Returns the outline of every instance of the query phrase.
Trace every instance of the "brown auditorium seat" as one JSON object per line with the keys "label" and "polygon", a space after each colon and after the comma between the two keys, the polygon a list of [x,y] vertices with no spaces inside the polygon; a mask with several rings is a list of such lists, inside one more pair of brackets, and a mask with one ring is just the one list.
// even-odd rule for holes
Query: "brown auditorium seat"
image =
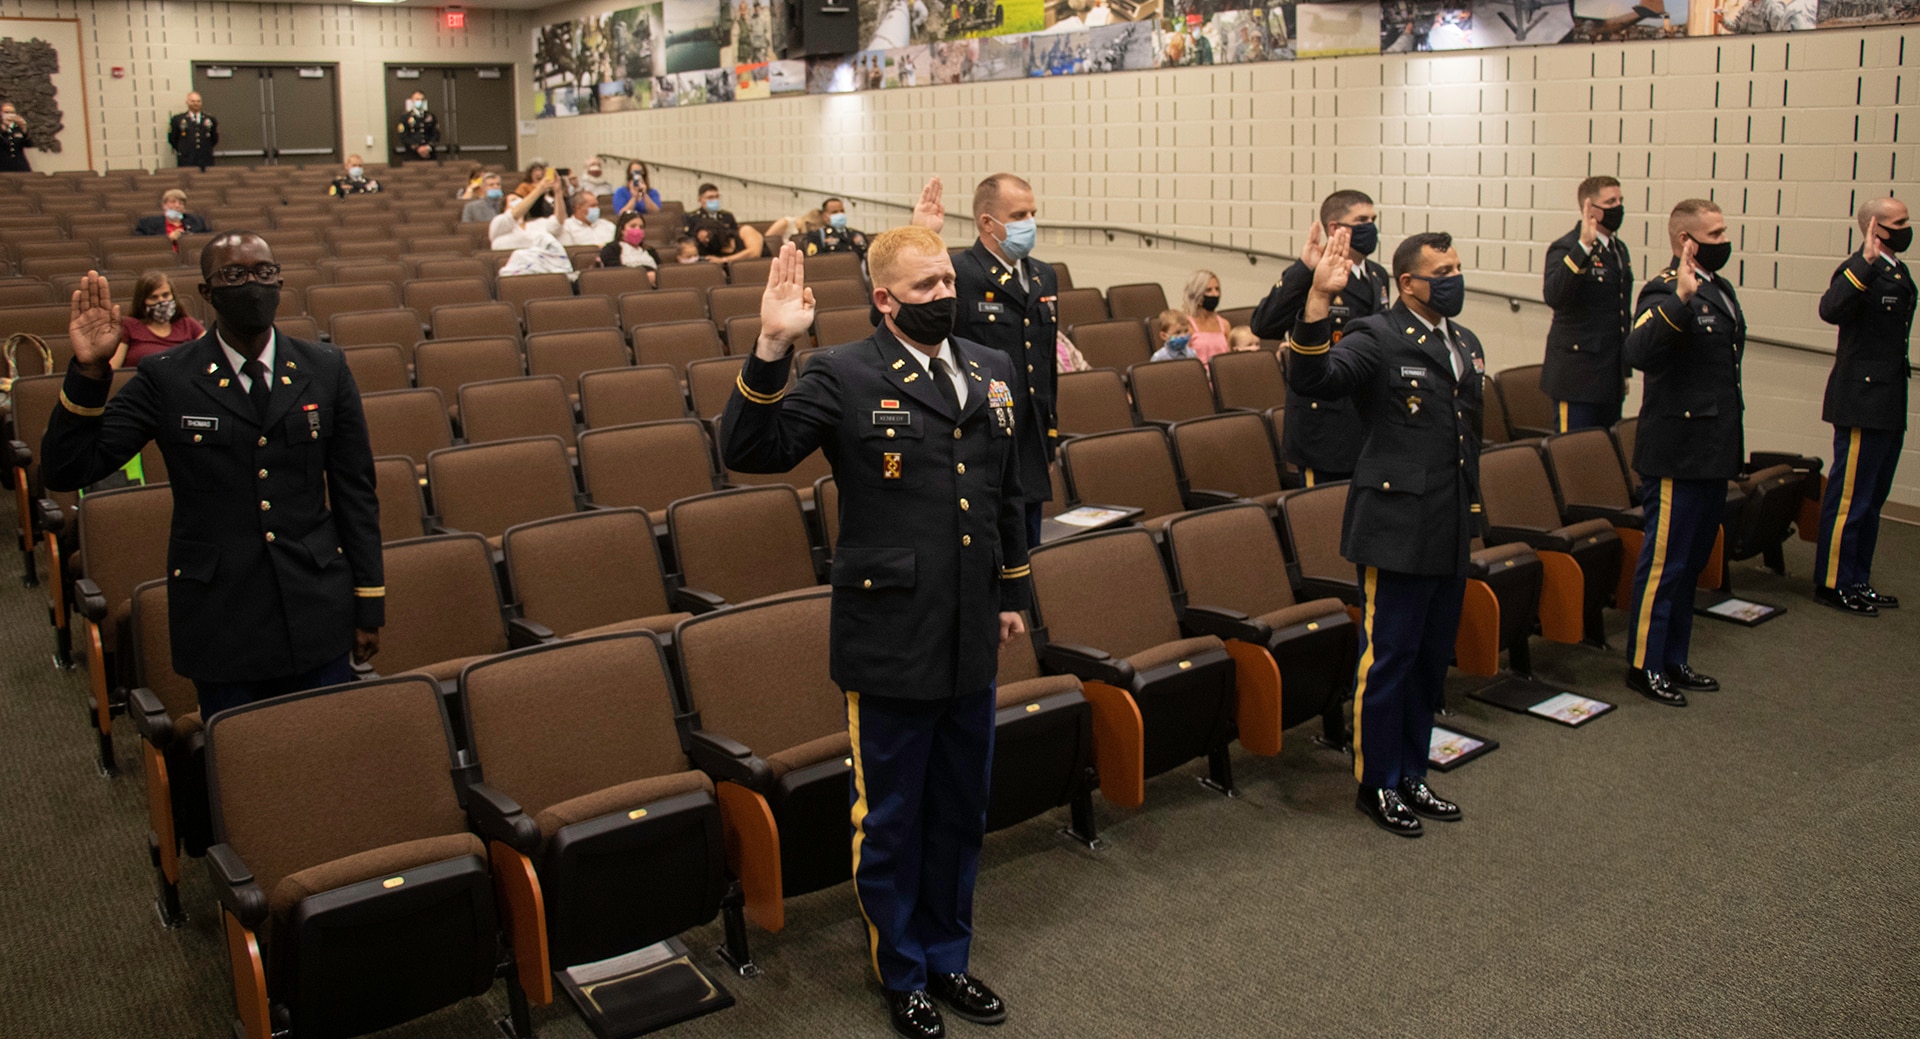
{"label": "brown auditorium seat", "polygon": [[1607,518],[1566,523],[1539,445],[1529,442],[1490,447],[1481,453],[1479,490],[1492,546],[1521,541],[1540,557],[1544,571],[1540,613],[1542,635],[1557,642],[1576,642],[1583,636],[1594,645],[1605,645],[1605,629],[1600,611],[1618,587],[1623,563],[1620,539]]}
{"label": "brown auditorium seat", "polygon": [[576,512],[581,504],[564,446],[556,437],[538,436],[453,447],[435,451],[428,458],[428,486],[433,495],[437,527],[439,531],[479,533],[496,550],[506,530],[515,524]]}
{"label": "brown auditorium seat", "polygon": [[[858,280],[864,283],[865,273],[861,256],[851,253],[824,254],[806,258],[805,263],[806,280],[810,284],[829,281]],[[763,270],[757,280],[764,286],[767,275]],[[734,280],[736,284],[743,283],[737,276]]]}
{"label": "brown auditorium seat", "polygon": [[1094,434],[1062,442],[1058,457],[1075,501],[1142,508],[1141,524],[1158,537],[1167,522],[1184,511],[1236,501],[1224,491],[1192,489],[1177,470],[1166,433],[1157,427]]}
{"label": "brown auditorium seat", "polygon": [[728,942],[722,954],[745,971],[750,964],[740,897],[732,894],[720,804],[711,778],[690,766],[677,726],[678,711],[661,646],[654,634],[636,631],[522,649],[473,665],[461,675],[459,700],[477,777],[466,790],[470,816],[499,866],[502,902],[509,914],[542,921],[539,927],[508,927],[513,957],[529,999],[538,1006],[552,1002],[554,971],[630,953],[711,921],[726,907]]}
{"label": "brown auditorium seat", "polygon": [[704,422],[682,418],[588,430],[579,439],[579,460],[583,485],[592,503],[605,507],[641,507],[663,518],[672,502],[717,491],[721,484]]}
{"label": "brown auditorium seat", "polygon": [[[1316,718],[1344,700],[1353,679],[1357,645],[1356,627],[1342,600],[1331,596],[1301,603],[1293,596],[1285,557],[1269,512],[1248,503],[1193,512],[1167,525],[1169,566],[1186,604],[1180,614],[1184,629],[1221,638],[1236,663],[1238,735],[1241,743],[1257,754],[1270,755],[1280,752],[1282,730]],[[1239,416],[1257,424],[1257,416]]]}
{"label": "brown auditorium seat", "polygon": [[527,300],[523,306],[525,326],[529,334],[590,329],[611,329],[616,331],[620,328],[613,301],[604,295],[566,298],[539,298]]}
{"label": "brown auditorium seat", "polygon": [[116,269],[144,270],[148,268],[174,265],[179,257],[165,237],[145,237],[137,239],[103,239],[99,254],[103,266]]}
{"label": "brown auditorium seat", "polygon": [[1357,609],[1360,601],[1356,566],[1342,556],[1340,551],[1348,486],[1344,480],[1291,491],[1280,497],[1277,502],[1289,556],[1295,562],[1297,591],[1304,598],[1336,597]]}
{"label": "brown auditorium seat", "polygon": [[415,345],[415,382],[418,386],[437,388],[448,403],[450,417],[459,420],[459,388],[465,384],[519,378],[525,375],[525,359],[516,337],[473,337],[475,338],[422,340]]}
{"label": "brown auditorium seat", "polygon": [[405,264],[395,259],[331,259],[323,262],[317,266],[329,277],[329,283],[342,285],[372,283],[399,285],[407,278],[409,269]]}
{"label": "brown auditorium seat", "polygon": [[871,318],[872,310],[870,306],[858,306],[820,310],[816,310],[814,332],[816,341],[820,347],[828,347],[861,341],[871,336],[875,328]]}
{"label": "brown auditorium seat", "polygon": [[[729,284],[736,286],[749,286],[764,289],[774,260],[772,256],[741,259],[728,263],[727,269]],[[822,256],[805,257],[805,274],[808,282],[829,276],[818,273],[816,267]]]}
{"label": "brown auditorium seat", "polygon": [[682,680],[679,710],[692,721],[685,744],[694,764],[713,778],[728,827],[738,840],[735,872],[744,887],[747,916],[763,929],[776,932],[784,926],[784,899],[839,884],[849,879],[847,793],[850,769],[846,700],[828,670],[830,592],[825,588],[693,617],[674,633]]}
{"label": "brown auditorium seat", "polygon": [[413,384],[409,376],[406,359],[400,346],[390,343],[379,343],[355,346],[343,346],[342,352],[357,388],[361,393],[406,389],[411,388]]}
{"label": "brown auditorium seat", "polygon": [[1169,308],[1163,288],[1157,283],[1133,283],[1108,287],[1106,294],[1108,310],[1115,319],[1130,318],[1150,321]]}
{"label": "brown auditorium seat", "polygon": [[[168,577],[173,499],[169,484],[159,483],[88,493],[75,509],[74,529],[79,551],[78,579],[73,582],[74,609],[86,622],[81,635],[87,664],[92,721],[98,738],[99,766],[110,775],[115,771],[112,743],[113,705],[123,699],[129,663],[120,652],[130,645],[128,633],[134,589],[143,582]],[[190,580],[209,580],[216,561],[203,557],[176,564],[198,572],[174,573]]]}
{"label": "brown auditorium seat", "polygon": [[1189,420],[1171,425],[1169,432],[1181,469],[1189,483],[1224,492],[1272,508],[1282,492],[1281,471],[1267,424],[1261,416],[1248,412],[1232,412]]}
{"label": "brown auditorium seat", "polygon": [[1544,444],[1553,476],[1561,498],[1563,519],[1571,523],[1601,518],[1610,524],[1621,541],[1621,558],[1614,602],[1624,608],[1630,601],[1634,568],[1643,542],[1644,510],[1635,505],[1626,473],[1611,435],[1604,429],[1584,429],[1547,437]]}
{"label": "brown auditorium seat", "polygon": [[284,316],[276,317],[275,328],[283,335],[312,342],[320,340],[320,329],[314,319],[306,315]]}
{"label": "brown auditorium seat", "polygon": [[582,420],[588,429],[681,418],[687,415],[687,403],[681,380],[681,370],[669,365],[644,365],[582,371],[577,382]]}
{"label": "brown auditorium seat", "polygon": [[712,286],[707,291],[707,305],[710,318],[717,329],[724,330],[729,320],[737,316],[755,316],[759,314],[764,288],[763,284]]}
{"label": "brown auditorium seat", "polygon": [[418,537],[428,533],[429,526],[422,487],[411,459],[404,455],[378,456],[374,461],[377,494],[380,508],[381,541],[386,542]]}
{"label": "brown auditorium seat", "polygon": [[195,684],[173,672],[166,578],[144,582],[134,589],[131,606],[130,653],[134,664],[126,712],[142,739],[149,827],[147,856],[154,870],[158,892],[155,908],[163,924],[172,928],[184,922],[179,896],[180,853],[203,857],[212,839],[205,783],[203,719],[199,707]]}
{"label": "brown auditorium seat", "polygon": [[643,292],[652,291],[654,287],[650,269],[627,267],[602,267],[581,271],[577,284],[578,291],[581,296],[606,296],[616,299],[627,292]]}
{"label": "brown auditorium seat", "polygon": [[1136,411],[1144,423],[1169,424],[1216,413],[1206,365],[1197,359],[1190,358],[1133,365],[1127,373]]}
{"label": "brown auditorium seat", "polygon": [[[334,256],[343,259],[368,259],[377,258],[397,261],[402,251],[402,245],[396,241],[354,237],[337,241],[329,246]],[[345,233],[356,236],[362,232],[355,228],[342,228]]]}
{"label": "brown auditorium seat", "polygon": [[1637,500],[1642,492],[1642,482],[1639,474],[1633,467],[1637,434],[1638,416],[1625,418],[1614,424],[1610,431],[1618,448],[1629,483]]}
{"label": "brown auditorium seat", "polygon": [[674,627],[692,614],[672,609],[653,521],[642,508],[608,508],[520,523],[506,530],[503,542],[506,569],[520,616],[509,622],[510,636],[517,645],[530,645],[557,637],[571,638],[627,631],[650,630],[670,641]]}
{"label": "brown auditorium seat", "polygon": [[686,367],[690,400],[697,417],[714,418],[720,415],[734,390],[738,377],[744,366],[745,357],[710,357],[689,362]]}
{"label": "brown auditorium seat", "polygon": [[700,612],[820,584],[821,558],[811,544],[799,496],[791,486],[771,485],[724,490],[674,501],[665,512],[684,587],[676,592],[675,605]]}
{"label": "brown auditorium seat", "polygon": [[[452,775],[462,765],[437,684],[417,675],[388,681],[355,683],[279,697],[223,712],[208,721],[206,758],[218,844],[208,854],[215,896],[221,906],[238,1015],[234,1034],[266,1037],[278,1027],[309,1035],[356,1035],[381,1030],[488,991],[501,965],[494,880],[485,844],[471,832]],[[515,1025],[529,1027],[519,977],[507,977]],[[381,655],[393,652],[394,628],[387,628]]]}
{"label": "brown auditorium seat", "polygon": [[753,313],[736,315],[727,320],[723,329],[723,338],[730,354],[744,356],[754,349],[761,330],[761,320],[757,311]]}
{"label": "brown auditorium seat", "polygon": [[422,329],[413,310],[402,307],[380,310],[336,312],[329,318],[328,327],[335,345],[342,348],[360,345],[381,344],[402,344],[403,355],[410,352],[413,344],[421,337]]}
{"label": "brown auditorium seat", "polygon": [[662,289],[622,293],[617,302],[621,326],[630,332],[644,325],[689,321],[707,322],[709,318],[704,293],[692,289]]}
{"label": "brown auditorium seat", "polygon": [[413,260],[414,277],[419,280],[430,280],[478,278],[487,286],[487,298],[491,298],[491,289],[495,276],[495,271],[491,263],[483,259],[471,256],[459,257],[440,255],[429,255]]}
{"label": "brown auditorium seat", "polygon": [[1493,377],[1510,428],[1515,437],[1542,437],[1561,430],[1557,407],[1540,386],[1542,365],[1527,365],[1502,370]]}
{"label": "brown auditorium seat", "polygon": [[512,304],[501,302],[479,302],[460,304],[444,304],[434,308],[430,322],[434,338],[439,339],[510,336],[517,340],[521,334],[521,324],[518,311]]}
{"label": "brown auditorium seat", "polygon": [[40,232],[33,232],[32,237],[10,242],[12,255],[16,261],[38,258],[72,258],[76,257],[94,260],[96,256],[93,244],[85,240],[47,239],[40,237]]}
{"label": "brown auditorium seat", "polygon": [[1286,405],[1286,384],[1278,358],[1271,351],[1260,350],[1245,352],[1232,352],[1216,355],[1210,363],[1210,373],[1213,383],[1216,404],[1219,410],[1242,409],[1259,412]]}
{"label": "brown auditorium seat", "polygon": [[363,394],[362,399],[372,451],[375,456],[400,455],[413,460],[418,475],[424,476],[427,457],[432,451],[451,446],[453,440],[447,405],[439,390],[430,386],[416,389]]}
{"label": "brown auditorium seat", "polygon": [[1235,664],[1222,640],[1212,635],[1185,636],[1153,537],[1137,527],[1067,538],[1036,549],[1030,556],[1042,649],[1039,657],[1048,669],[1079,676],[1094,714],[1094,746],[1103,797],[1121,807],[1137,807],[1144,802],[1144,781],[1202,756],[1208,760],[1210,786],[1229,794],[1234,787],[1228,744],[1233,736]]}
{"label": "brown auditorium seat", "polygon": [[1242,307],[1218,310],[1219,316],[1227,321],[1230,327],[1250,326],[1253,314],[1257,308],[1253,307]]}
{"label": "brown auditorium seat", "polygon": [[518,310],[523,310],[528,301],[538,299],[572,298],[574,294],[571,279],[564,273],[535,273],[499,277],[495,285],[496,298],[500,301],[511,304]]}
{"label": "brown auditorium seat", "polygon": [[1069,437],[1132,428],[1135,422],[1121,373],[1111,368],[1095,368],[1084,371],[1060,373],[1057,378],[1056,397],[1056,421],[1061,437]]}
{"label": "brown auditorium seat", "polygon": [[668,264],[657,270],[656,285],[658,289],[693,289],[703,293],[710,287],[727,284],[726,272],[719,264],[703,263],[689,264]]}
{"label": "brown auditorium seat", "polygon": [[0,308],[27,305],[53,304],[57,302],[56,294],[50,285],[36,279],[8,279],[0,283]]}
{"label": "brown auditorium seat", "polygon": [[809,277],[808,287],[813,291],[817,308],[836,309],[866,306],[871,306],[870,294],[865,282],[857,278],[840,278],[815,282]]}
{"label": "brown auditorium seat", "polygon": [[[71,315],[71,302],[35,304],[0,307],[0,328],[7,336],[18,332],[44,336],[66,336]],[[89,266],[82,264],[79,273],[84,274]]]}
{"label": "brown auditorium seat", "polygon": [[1074,326],[1108,321],[1110,316],[1104,297],[1098,288],[1086,288],[1070,289],[1061,284],[1058,295],[1056,310],[1059,329],[1071,330]]}
{"label": "brown auditorium seat", "polygon": [[442,234],[413,237],[405,241],[406,252],[417,255],[426,254],[443,254],[453,256],[466,256],[474,250],[474,242],[463,234]]}
{"label": "brown auditorium seat", "polygon": [[583,372],[628,366],[632,360],[625,337],[617,327],[587,327],[576,330],[536,332],[527,336],[525,346],[529,375],[557,374],[568,384],[570,397],[576,399],[579,379]]}
{"label": "brown auditorium seat", "polygon": [[421,324],[431,326],[434,307],[445,305],[492,302],[492,295],[487,280],[479,276],[456,277],[418,278],[406,281],[402,287],[405,305],[412,309]]}
{"label": "brown auditorium seat", "polygon": [[1069,336],[1092,368],[1108,367],[1125,372],[1134,365],[1148,362],[1153,352],[1152,342],[1145,323],[1136,317],[1073,325],[1068,331]]}
{"label": "brown auditorium seat", "polygon": [[546,375],[463,384],[458,399],[462,430],[469,444],[529,437],[556,436],[571,450],[577,434],[566,381],[558,376]]}
{"label": "brown auditorium seat", "polygon": [[1062,292],[1072,290],[1074,286],[1071,270],[1067,264],[1062,262],[1050,262],[1049,265],[1056,275],[1056,288]]}
{"label": "brown auditorium seat", "polygon": [[[402,307],[399,289],[396,284],[384,282],[315,285],[306,295],[306,313],[322,328],[328,327],[334,314],[374,310],[396,310]],[[385,339],[380,341],[391,342],[395,340]]]}
{"label": "brown auditorium seat", "polygon": [[1482,388],[1483,411],[1482,420],[1482,444],[1508,443],[1513,439],[1505,407],[1493,377],[1483,375]]}

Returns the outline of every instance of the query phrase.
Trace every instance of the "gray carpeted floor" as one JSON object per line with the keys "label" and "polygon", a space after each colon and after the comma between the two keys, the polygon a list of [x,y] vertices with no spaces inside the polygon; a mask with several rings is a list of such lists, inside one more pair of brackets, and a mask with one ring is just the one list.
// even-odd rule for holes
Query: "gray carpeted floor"
{"label": "gray carpeted floor", "polygon": [[[1093,854],[1060,840],[1048,818],[990,837],[979,887],[974,966],[1009,999],[1013,1018],[997,1033],[949,1020],[954,1036],[1891,1036],[1920,1034],[1920,816],[1913,779],[1920,770],[1920,686],[1911,663],[1920,630],[1920,528],[1887,525],[1876,581],[1914,605],[1868,622],[1819,607],[1809,599],[1810,545],[1789,544],[1789,579],[1738,565],[1739,589],[1789,610],[1757,630],[1701,620],[1692,661],[1727,685],[1681,711],[1653,705],[1623,690],[1621,654],[1535,642],[1539,677],[1616,702],[1619,710],[1575,731],[1466,699],[1474,680],[1455,680],[1456,723],[1502,741],[1501,750],[1434,781],[1468,816],[1409,842],[1376,831],[1355,812],[1348,760],[1314,747],[1302,728],[1277,760],[1235,756],[1243,799],[1228,802],[1197,786],[1198,764],[1150,783],[1146,808],[1128,813],[1098,803],[1107,849]],[[84,672],[54,672],[41,592],[20,589],[11,552],[0,566],[0,728],[11,742],[0,761],[7,838],[0,848],[0,1036],[224,1036],[231,1010],[222,947],[202,863],[187,863],[188,927],[163,932],[151,911],[137,740],[124,720],[118,732],[122,777],[97,777],[84,712]],[[739,1006],[673,1031],[686,1037],[889,1035],[865,969],[858,911],[845,886],[798,900],[783,934],[753,933],[762,979],[727,981]],[[387,1033],[410,1037],[484,1036],[506,1000],[498,984],[488,998]],[[590,1035],[565,1003],[535,1013],[542,1039]],[[717,926],[688,936],[710,970]],[[1626,619],[1609,612],[1616,647]]]}

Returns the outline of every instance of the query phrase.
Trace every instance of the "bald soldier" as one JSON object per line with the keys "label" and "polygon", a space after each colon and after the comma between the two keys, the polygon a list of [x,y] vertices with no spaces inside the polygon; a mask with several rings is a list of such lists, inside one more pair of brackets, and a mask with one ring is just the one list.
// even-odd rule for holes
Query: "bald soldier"
{"label": "bald soldier", "polygon": [[876,235],[868,249],[872,304],[883,320],[872,336],[817,353],[789,390],[792,344],[806,335],[815,317],[800,251],[788,242],[772,266],[761,308],[761,332],[725,411],[723,453],[728,467],[742,472],[783,473],[819,449],[831,464],[840,493],[840,532],[832,556],[831,676],[844,691],[853,764],[851,802],[853,876],[872,956],[896,1033],[921,1039],[945,1035],[936,999],[964,1020],[997,1025],[1008,1013],[1002,1000],[969,971],[973,890],[985,825],[993,747],[998,647],[1025,632],[1019,612],[1027,603],[1027,540],[1016,443],[1030,413],[1007,355],[955,335],[955,271],[940,235],[921,225]]}

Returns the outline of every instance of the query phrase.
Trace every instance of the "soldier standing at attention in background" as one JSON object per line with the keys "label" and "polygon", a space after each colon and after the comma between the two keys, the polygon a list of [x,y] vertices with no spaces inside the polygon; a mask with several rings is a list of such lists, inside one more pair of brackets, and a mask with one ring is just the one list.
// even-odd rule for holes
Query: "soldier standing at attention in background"
{"label": "soldier standing at attention in background", "polygon": [[1620,420],[1629,370],[1623,361],[1623,348],[1632,316],[1633,275],[1628,247],[1616,235],[1626,215],[1620,183],[1608,175],[1583,179],[1576,192],[1582,218],[1575,228],[1549,246],[1544,277],[1544,299],[1553,311],[1541,376],[1541,389],[1555,402],[1558,432],[1589,428],[1609,428]]}
{"label": "soldier standing at attention in background", "polygon": [[25,152],[34,145],[23,120],[19,116],[13,103],[0,101],[0,172],[31,172],[32,168]]}
{"label": "soldier standing at attention in background", "polygon": [[434,147],[441,138],[436,116],[429,112],[425,93],[417,90],[409,98],[403,119],[396,127],[401,145],[409,160],[429,160],[433,158]]}
{"label": "soldier standing at attention in background", "polygon": [[202,110],[202,97],[196,92],[190,92],[186,98],[187,111],[173,115],[169,123],[168,144],[176,152],[178,168],[195,167],[203,171],[215,163],[213,151],[219,142],[218,122],[216,118]]}

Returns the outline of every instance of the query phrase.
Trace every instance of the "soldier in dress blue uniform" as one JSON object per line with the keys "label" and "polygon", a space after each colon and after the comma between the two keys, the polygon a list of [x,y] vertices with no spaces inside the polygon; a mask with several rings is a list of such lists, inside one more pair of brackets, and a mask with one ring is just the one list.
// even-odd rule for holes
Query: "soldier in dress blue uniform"
{"label": "soldier in dress blue uniform", "polygon": [[1732,256],[1725,217],[1715,202],[1691,198],[1675,205],[1667,225],[1675,258],[1642,289],[1625,351],[1628,364],[1644,373],[1644,391],[1632,464],[1644,482],[1645,537],[1635,572],[1628,651],[1627,685],[1660,704],[1686,706],[1685,691],[1716,691],[1720,683],[1690,667],[1689,654],[1695,584],[1710,557],[1723,518],[1727,481],[1738,475],[1744,456],[1741,368],[1746,325],[1731,282],[1717,274]]}
{"label": "soldier in dress blue uniform", "polygon": [[[1369,196],[1356,190],[1340,190],[1331,194],[1321,203],[1319,220],[1310,228],[1302,257],[1283,272],[1281,279],[1256,309],[1249,326],[1262,338],[1281,339],[1295,327],[1306,301],[1322,254],[1322,240],[1344,228],[1349,234],[1350,272],[1345,286],[1330,299],[1330,341],[1337,342],[1350,322],[1388,309],[1390,280],[1385,269],[1368,258],[1378,247],[1377,209]],[[1362,442],[1362,424],[1353,401],[1337,396],[1330,399],[1302,394],[1289,380],[1281,444],[1282,460],[1299,469],[1306,486],[1350,477]]]}
{"label": "soldier in dress blue uniform", "polygon": [[1857,213],[1864,244],[1835,271],[1819,306],[1822,319],[1839,327],[1837,353],[1826,391],[1822,418],[1835,427],[1834,461],[1822,504],[1814,578],[1816,600],[1849,613],[1868,616],[1899,605],[1898,598],[1876,591],[1870,580],[1881,510],[1890,492],[1903,443],[1908,409],[1909,339],[1917,303],[1911,272],[1896,256],[1912,244],[1908,206],[1889,196],[1868,201]]}
{"label": "soldier in dress blue uniform", "polygon": [[864,257],[868,246],[869,238],[866,234],[850,227],[845,202],[838,198],[828,198],[823,202],[822,213],[827,218],[827,226],[807,232],[803,237],[805,242],[804,251],[808,257],[825,253],[852,252]]}
{"label": "soldier in dress blue uniform", "polygon": [[1004,353],[1012,364],[1014,407],[1020,420],[1015,429],[1029,543],[1038,543],[1042,505],[1052,497],[1051,473],[1058,437],[1055,403],[1056,393],[1057,278],[1052,266],[1031,256],[1037,237],[1036,200],[1030,183],[1014,175],[1000,172],[982,180],[975,189],[972,206],[978,236],[972,247],[954,258],[958,313],[955,329],[960,335]]}
{"label": "soldier in dress blue uniform", "polygon": [[1629,371],[1623,361],[1623,347],[1632,317],[1633,277],[1629,249],[1617,236],[1626,212],[1619,180],[1607,175],[1584,179],[1575,191],[1582,215],[1578,226],[1549,245],[1544,276],[1544,299],[1553,312],[1541,375],[1541,389],[1556,402],[1558,431],[1610,427],[1620,420]]}
{"label": "soldier in dress blue uniform", "polygon": [[831,464],[840,492],[840,531],[832,561],[832,674],[845,693],[853,760],[851,800],[853,876],[873,959],[896,1032],[926,1039],[944,1034],[929,993],[966,1020],[992,1024],[1006,1018],[1003,1001],[969,972],[973,888],[985,825],[994,728],[996,655],[1002,642],[1021,634],[1029,570],[1015,444],[1027,411],[1019,406],[1014,372],[1003,354],[953,334],[955,273],[939,234],[915,225],[878,234],[869,251],[874,303],[884,321],[870,338],[817,354],[789,391],[790,350],[813,323],[813,307],[797,246],[787,243],[773,265],[761,309],[762,331],[724,414],[726,466],[744,472],[783,472],[818,449]]}
{"label": "soldier in dress blue uniform", "polygon": [[202,110],[202,97],[196,92],[190,92],[186,97],[187,111],[173,115],[169,122],[168,144],[176,153],[178,167],[196,167],[203,171],[215,163],[213,151],[219,142],[218,122],[216,118]]}
{"label": "soldier in dress blue uniform", "polygon": [[31,172],[31,166],[26,153],[34,145],[26,126],[11,102],[0,102],[0,172]]}
{"label": "soldier in dress blue uniform", "polygon": [[195,682],[203,715],[265,698],[351,680],[350,658],[364,662],[376,653],[385,610],[380,532],[373,463],[359,393],[338,349],[281,335],[272,328],[282,279],[266,242],[248,231],[217,234],[202,254],[203,293],[217,316],[214,328],[201,338],[151,357],[111,401],[109,360],[120,343],[120,316],[105,280],[91,271],[73,298],[70,333],[75,355],[43,443],[42,471],[49,489],[83,488],[116,470],[151,441],[159,441],[173,488],[168,595],[174,671]]}
{"label": "soldier in dress blue uniform", "polygon": [[1438,796],[1425,782],[1433,718],[1456,640],[1469,564],[1470,542],[1481,526],[1478,484],[1484,355],[1476,337],[1454,321],[1465,301],[1461,260],[1447,233],[1420,233],[1403,240],[1392,258],[1399,301],[1388,311],[1349,322],[1339,343],[1333,343],[1332,299],[1349,290],[1351,229],[1332,230],[1291,337],[1291,375],[1303,391],[1322,399],[1350,398],[1357,404],[1364,431],[1343,520],[1342,555],[1357,565],[1362,597],[1361,653],[1356,670],[1353,735],[1358,808],[1388,832],[1412,838],[1422,834],[1421,816],[1450,821],[1461,818],[1460,807]]}
{"label": "soldier in dress blue uniform", "polygon": [[433,158],[435,145],[441,140],[436,116],[428,111],[427,99],[424,92],[415,90],[406,104],[406,113],[396,128],[401,149],[409,160],[429,160]]}

